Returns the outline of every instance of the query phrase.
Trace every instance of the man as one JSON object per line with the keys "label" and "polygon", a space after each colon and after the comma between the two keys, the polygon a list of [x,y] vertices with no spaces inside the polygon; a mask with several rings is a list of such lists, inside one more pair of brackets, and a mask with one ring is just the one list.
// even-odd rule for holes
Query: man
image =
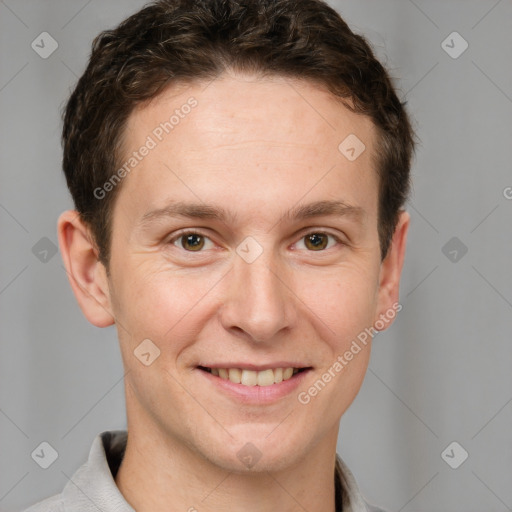
{"label": "man", "polygon": [[336,12],[319,0],[159,0],[95,39],[90,61],[66,107],[63,133],[64,171],[77,210],[64,212],[58,220],[59,243],[72,288],[85,317],[98,328],[116,324],[124,367],[128,432],[104,432],[95,439],[87,464],[78,470],[62,493],[35,505],[30,511],[297,511],[379,511],[365,502],[350,471],[336,454],[339,420],[354,399],[365,375],[374,332],[388,328],[399,310],[399,283],[410,217],[402,208],[407,197],[414,136],[409,121],[386,73],[363,38],[352,33]]}

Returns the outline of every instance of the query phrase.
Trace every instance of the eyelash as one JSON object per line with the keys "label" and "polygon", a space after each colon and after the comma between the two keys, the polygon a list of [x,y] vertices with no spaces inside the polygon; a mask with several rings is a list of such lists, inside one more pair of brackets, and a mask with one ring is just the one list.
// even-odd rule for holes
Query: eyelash
{"label": "eyelash", "polygon": [[[211,240],[209,236],[205,234],[198,230],[189,230],[180,232],[168,241],[168,244],[173,245],[182,250],[188,253],[201,253],[205,250],[193,251],[187,251],[181,247],[176,246],[175,242],[189,235],[195,234],[208,239]],[[327,231],[317,230],[313,230],[303,234],[299,240],[302,240],[307,237],[314,234],[322,234],[332,238],[336,241],[338,245],[347,245],[339,237]],[[325,252],[333,247],[329,247],[318,251],[308,250],[308,252],[315,253],[315,252],[320,253]]]}

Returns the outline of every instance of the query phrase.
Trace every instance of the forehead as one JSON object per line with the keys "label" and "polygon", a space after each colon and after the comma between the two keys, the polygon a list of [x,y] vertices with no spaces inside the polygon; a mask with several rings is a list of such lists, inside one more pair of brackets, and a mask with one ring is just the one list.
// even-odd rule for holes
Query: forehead
{"label": "forehead", "polygon": [[[309,82],[287,79],[282,77],[260,78],[244,75],[224,75],[209,83],[194,82],[171,87],[149,102],[136,108],[127,122],[123,146],[125,158],[139,158],[124,180],[118,200],[127,219],[135,223],[152,208],[164,208],[171,198],[220,205],[239,216],[245,212],[248,217],[271,215],[270,205],[289,203],[290,208],[302,199],[315,200],[336,199],[376,212],[377,194],[377,178],[375,170],[375,129],[370,119],[350,111],[328,92]],[[150,147],[142,158],[132,154],[145,146]],[[360,154],[356,159],[350,158],[352,146]]]}

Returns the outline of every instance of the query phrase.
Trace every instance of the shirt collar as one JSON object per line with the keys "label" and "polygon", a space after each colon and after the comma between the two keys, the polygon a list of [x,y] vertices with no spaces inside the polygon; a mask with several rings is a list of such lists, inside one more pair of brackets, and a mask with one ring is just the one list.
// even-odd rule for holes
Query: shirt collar
{"label": "shirt collar", "polygon": [[[62,494],[63,510],[78,510],[86,512],[135,512],[122,495],[114,480],[122,460],[126,446],[128,432],[120,430],[103,432],[94,439],[87,462],[77,470],[66,485]],[[368,508],[358,488],[355,478],[341,458],[337,454],[336,471],[336,490],[337,512],[367,512]]]}

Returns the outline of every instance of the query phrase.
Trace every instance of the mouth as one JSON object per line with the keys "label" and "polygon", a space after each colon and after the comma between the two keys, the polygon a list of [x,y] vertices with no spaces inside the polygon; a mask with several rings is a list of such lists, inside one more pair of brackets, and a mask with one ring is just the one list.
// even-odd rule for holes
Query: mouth
{"label": "mouth", "polygon": [[215,367],[197,366],[198,369],[221,379],[244,386],[251,387],[255,386],[262,387],[269,387],[289,380],[296,375],[311,369],[311,367],[286,367],[268,368],[261,370],[255,370],[244,368],[225,368]]}

